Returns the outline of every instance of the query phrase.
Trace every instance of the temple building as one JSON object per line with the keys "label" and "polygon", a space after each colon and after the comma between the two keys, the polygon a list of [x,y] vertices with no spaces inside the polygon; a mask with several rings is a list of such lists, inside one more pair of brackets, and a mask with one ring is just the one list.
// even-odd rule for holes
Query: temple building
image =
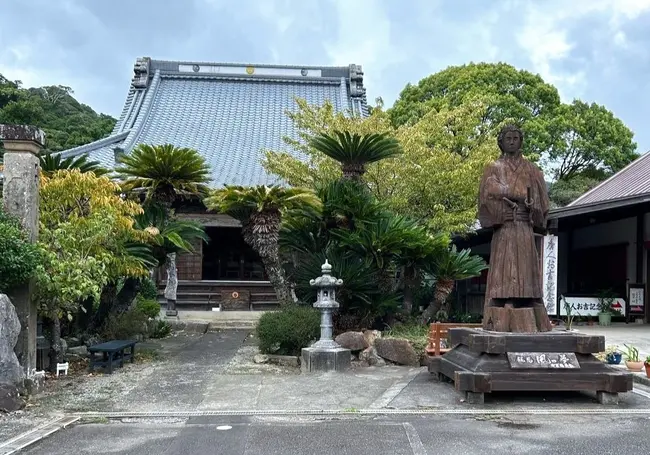
{"label": "temple building", "polygon": [[[63,157],[84,155],[108,168],[114,168],[118,154],[127,154],[137,145],[143,143],[154,145],[170,143],[176,146],[193,148],[203,155],[212,169],[212,187],[219,188],[225,184],[249,186],[280,183],[276,177],[265,172],[261,164],[264,150],[286,151],[301,159],[300,154],[285,144],[282,137],[287,136],[298,139],[297,132],[286,112],[297,110],[296,97],[314,105],[323,105],[328,100],[337,112],[365,116],[368,112],[362,68],[354,64],[344,67],[256,65],[155,60],[140,57],[136,62],[123,109],[111,135],[95,142],[62,152]],[[178,205],[177,210],[179,217],[198,220],[205,226],[211,242],[196,245],[196,253],[181,255],[178,259],[179,290],[178,305],[182,308],[201,307],[216,303],[223,287],[251,290],[251,308],[273,305],[275,296],[257,254],[244,243],[239,222],[228,216],[209,212],[199,203]]]}

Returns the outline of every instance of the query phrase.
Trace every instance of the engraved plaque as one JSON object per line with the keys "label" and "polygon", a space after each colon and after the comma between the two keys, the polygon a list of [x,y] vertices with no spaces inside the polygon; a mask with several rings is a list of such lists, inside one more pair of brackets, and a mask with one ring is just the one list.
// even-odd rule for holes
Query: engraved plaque
{"label": "engraved plaque", "polygon": [[580,369],[580,365],[576,357],[575,353],[570,352],[560,353],[538,352],[508,352],[507,354],[511,369]]}

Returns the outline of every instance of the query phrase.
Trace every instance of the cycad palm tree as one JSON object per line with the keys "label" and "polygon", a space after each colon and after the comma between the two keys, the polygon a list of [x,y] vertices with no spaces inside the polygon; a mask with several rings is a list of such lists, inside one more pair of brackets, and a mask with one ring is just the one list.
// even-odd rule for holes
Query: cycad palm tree
{"label": "cycad palm tree", "polygon": [[320,211],[322,207],[321,201],[312,190],[297,188],[288,188],[277,186],[258,186],[254,187],[232,186],[227,186],[214,192],[203,201],[208,209],[229,215],[241,222],[243,238],[248,245],[259,254],[271,283],[281,304],[293,302],[291,287],[286,278],[279,252],[279,237],[283,214],[290,213],[294,217],[309,216]]}
{"label": "cycad palm tree", "polygon": [[344,178],[348,179],[359,180],[366,170],[366,164],[397,156],[403,152],[398,141],[385,133],[381,134],[374,133],[365,135],[353,134],[347,131],[335,131],[331,133],[323,133],[311,138],[309,144],[315,149],[340,163]]}
{"label": "cycad palm tree", "polygon": [[79,169],[82,173],[89,172],[93,172],[96,176],[100,176],[108,174],[109,170],[102,167],[100,162],[96,161],[88,161],[87,155],[82,155],[75,157],[62,158],[60,154],[52,155],[49,151],[44,154],[39,156],[40,166],[42,173],[48,177],[58,170],[73,169]]}
{"label": "cycad palm tree", "polygon": [[464,249],[459,252],[454,244],[450,249],[446,249],[431,260],[429,272],[435,277],[435,285],[433,299],[429,306],[426,308],[421,317],[422,320],[425,324],[441,310],[449,315],[449,309],[446,304],[448,298],[454,288],[455,281],[467,279],[480,275],[482,271],[488,267],[485,261],[482,257],[475,255],[471,255],[470,249]]}
{"label": "cycad palm tree", "polygon": [[150,243],[146,245],[151,248],[151,254],[156,262],[156,266],[164,266],[169,254],[185,252],[191,253],[195,250],[192,245],[195,241],[200,240],[208,242],[209,238],[200,224],[194,221],[173,219],[162,207],[150,204],[145,206],[142,214],[135,216],[134,228],[145,231],[150,235]]}
{"label": "cycad palm tree", "polygon": [[147,201],[153,201],[162,205],[168,210],[177,197],[205,196],[209,190],[206,185],[210,180],[210,168],[203,157],[195,150],[189,148],[177,147],[171,144],[158,145],[140,144],[128,154],[121,155],[118,159],[119,165],[115,170],[119,178],[123,179],[123,188],[128,191],[144,191]]}

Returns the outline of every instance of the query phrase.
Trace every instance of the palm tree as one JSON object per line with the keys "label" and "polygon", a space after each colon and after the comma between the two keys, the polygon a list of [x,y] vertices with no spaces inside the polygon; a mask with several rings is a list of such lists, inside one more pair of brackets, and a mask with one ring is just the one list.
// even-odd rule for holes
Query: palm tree
{"label": "palm tree", "polygon": [[286,276],[279,253],[279,238],[283,215],[289,213],[294,217],[301,216],[312,216],[323,208],[320,200],[313,191],[300,188],[288,188],[277,186],[258,186],[254,187],[228,186],[215,191],[203,201],[208,209],[227,214],[240,221],[242,225],[242,232],[244,240],[260,256],[270,281],[281,304],[290,303],[294,301],[289,283]]}
{"label": "palm tree", "polygon": [[309,142],[312,147],[327,156],[341,163],[343,177],[347,179],[359,180],[366,170],[366,164],[396,156],[402,153],[401,147],[398,141],[385,133],[381,134],[376,133],[364,135],[352,134],[347,131],[335,131],[331,134],[323,133],[311,138]]}
{"label": "palm tree", "polygon": [[[203,157],[195,150],[189,148],[177,147],[171,144],[158,145],[138,144],[130,154],[121,154],[117,161],[121,164],[115,169],[118,178],[122,179],[122,186],[125,191],[144,192],[145,198],[145,205],[154,204],[163,208],[167,217],[173,217],[172,205],[178,197],[204,197],[208,192],[207,184],[210,180],[210,168]],[[165,295],[168,301],[168,310],[171,315],[175,314],[175,305],[177,285],[176,265],[176,252],[167,254],[166,262],[168,275]]]}
{"label": "palm tree", "polygon": [[147,232],[150,236],[150,243],[139,246],[150,250],[151,255],[155,261],[155,266],[164,266],[169,254],[185,252],[191,253],[195,250],[192,245],[197,240],[208,242],[210,238],[199,223],[193,221],[173,219],[162,207],[150,204],[145,206],[143,213],[135,217],[134,228]]}
{"label": "palm tree", "polygon": [[177,197],[205,196],[208,192],[207,184],[210,180],[210,168],[203,157],[195,150],[188,148],[175,147],[171,144],[158,145],[138,144],[130,154],[122,154],[118,159],[119,165],[115,170],[119,178],[123,179],[123,188],[128,191],[144,192],[146,201],[154,201],[169,210]]}
{"label": "palm tree", "polygon": [[100,176],[108,174],[109,170],[102,167],[100,162],[96,161],[88,161],[88,155],[82,155],[75,157],[70,157],[63,159],[60,154],[52,155],[49,151],[44,154],[39,156],[40,166],[42,173],[48,177],[58,170],[71,169],[79,169],[82,173],[89,172],[93,172],[96,176]]}
{"label": "palm tree", "polygon": [[454,244],[450,249],[446,249],[431,262],[430,271],[435,278],[435,286],[433,300],[425,310],[421,316],[421,322],[426,323],[441,310],[449,315],[449,309],[447,303],[447,299],[454,289],[455,281],[466,279],[480,275],[481,272],[488,267],[484,259],[476,255],[471,255],[470,249],[465,249],[458,252]]}

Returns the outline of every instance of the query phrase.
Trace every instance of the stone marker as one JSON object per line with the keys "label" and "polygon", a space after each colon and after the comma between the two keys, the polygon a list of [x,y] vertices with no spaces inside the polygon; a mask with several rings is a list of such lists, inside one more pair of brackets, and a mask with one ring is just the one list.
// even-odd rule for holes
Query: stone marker
{"label": "stone marker", "polygon": [[301,371],[306,372],[343,371],[349,369],[351,364],[351,351],[342,347],[332,339],[333,331],[332,310],[339,307],[335,294],[335,288],[343,283],[342,279],[337,279],[331,275],[332,266],[326,260],[322,267],[322,276],[311,280],[310,284],[318,288],[317,300],[313,306],[321,310],[321,332],[320,339],[309,348],[303,348],[301,352]]}
{"label": "stone marker", "polygon": [[[0,125],[0,140],[3,144],[5,151],[3,160],[4,164],[3,205],[6,212],[18,218],[32,242],[36,242],[38,236],[39,184],[39,160],[38,156],[45,140],[45,134],[37,128],[31,126],[17,125]],[[37,309],[35,300],[31,298],[34,284],[33,280],[25,285],[12,290],[10,297],[14,305],[22,328],[15,349],[19,361],[27,378],[31,377],[36,371],[36,361]]]}
{"label": "stone marker", "polygon": [[14,351],[21,329],[20,323],[17,314],[13,305],[6,294],[0,294],[0,411],[11,412],[20,409],[25,405],[24,401],[19,395],[19,388],[23,387],[24,372]]}

